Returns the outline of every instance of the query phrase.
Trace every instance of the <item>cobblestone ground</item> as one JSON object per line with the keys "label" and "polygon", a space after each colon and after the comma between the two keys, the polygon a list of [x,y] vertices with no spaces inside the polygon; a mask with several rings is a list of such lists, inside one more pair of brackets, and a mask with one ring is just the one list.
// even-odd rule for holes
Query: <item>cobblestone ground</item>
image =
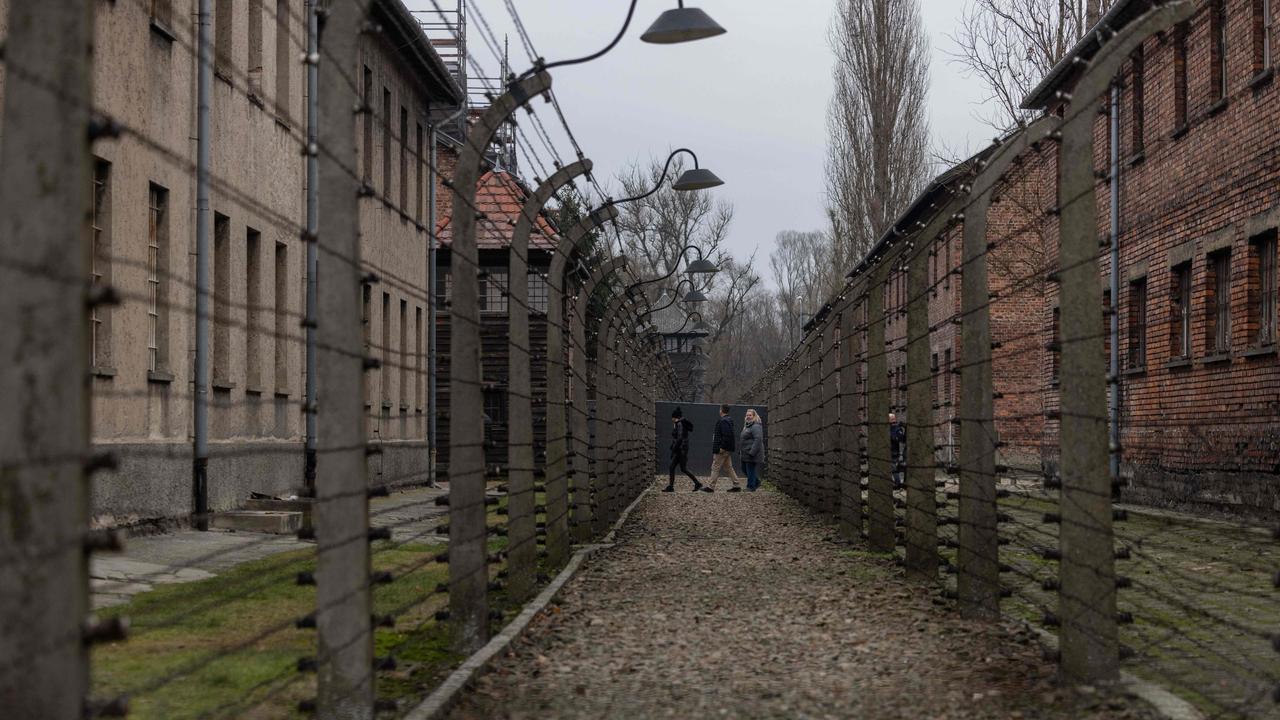
{"label": "cobblestone ground", "polygon": [[614,546],[597,554],[516,644],[453,710],[455,720],[490,718],[1150,718],[1136,700],[1081,693],[1068,695],[1052,685],[1053,667],[1042,660],[1040,648],[1027,633],[964,621],[952,610],[933,604],[934,592],[906,582],[892,563],[831,542],[831,529],[785,497],[772,493],[651,493],[640,502]]}

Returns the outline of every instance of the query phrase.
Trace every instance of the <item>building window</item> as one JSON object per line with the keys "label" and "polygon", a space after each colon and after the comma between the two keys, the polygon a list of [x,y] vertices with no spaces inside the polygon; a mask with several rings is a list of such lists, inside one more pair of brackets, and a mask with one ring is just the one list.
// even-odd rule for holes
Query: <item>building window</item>
{"label": "building window", "polygon": [[1131,59],[1131,89],[1130,96],[1132,123],[1132,135],[1131,139],[1132,153],[1136,155],[1144,151],[1145,119],[1145,57],[1143,45],[1140,44],[1135,50]]}
{"label": "building window", "polygon": [[251,97],[260,97],[262,93],[263,53],[263,11],[262,0],[248,0],[248,60],[247,64],[248,80],[248,85]]}
{"label": "building window", "polygon": [[1229,78],[1227,67],[1228,48],[1227,39],[1227,19],[1225,5],[1225,0],[1212,0],[1210,7],[1210,32],[1212,37],[1210,62],[1212,91],[1214,100],[1220,100],[1226,97]]}
{"label": "building window", "polygon": [[392,178],[391,151],[392,140],[391,131],[391,92],[385,86],[382,91],[382,133],[383,137],[382,150],[382,187],[383,195],[387,202],[391,201]]}
{"label": "building window", "polygon": [[[1116,312],[1116,308],[1113,304],[1110,289],[1104,289],[1102,305],[1105,331],[1103,332],[1104,344],[1104,355],[1108,360],[1108,368],[1110,362],[1112,343],[1111,331],[1109,331],[1112,314]],[[1119,346],[1117,346],[1117,354],[1119,351]]]}
{"label": "building window", "polygon": [[1252,70],[1255,75],[1263,72],[1270,68],[1272,61],[1271,38],[1272,23],[1271,14],[1271,0],[1251,0],[1252,10],[1251,28],[1253,57]]}
{"label": "building window", "polygon": [[168,190],[153,183],[149,187],[148,256],[147,269],[148,315],[148,371],[159,372],[168,370],[168,304],[167,281],[169,267]]}
{"label": "building window", "polygon": [[407,109],[401,106],[400,111],[399,142],[399,206],[402,212],[407,212],[408,206],[408,198],[407,194],[408,188],[408,116]]}
{"label": "building window", "polygon": [[1173,48],[1174,100],[1175,132],[1187,126],[1187,40],[1188,28],[1187,23],[1183,22],[1177,25],[1174,31]]}
{"label": "building window", "polygon": [[537,271],[528,271],[528,303],[530,312],[544,314],[548,311],[550,292],[549,284],[544,274]]}
{"label": "building window", "polygon": [[949,406],[952,401],[951,389],[952,385],[951,377],[952,373],[952,349],[945,349],[942,369],[943,377],[943,404]]}
{"label": "building window", "polygon": [[229,78],[232,64],[234,19],[233,14],[233,0],[216,0],[214,22],[215,70],[224,76]]}
{"label": "building window", "polygon": [[[89,239],[90,249],[90,284],[97,287],[111,284],[111,254],[110,176],[111,168],[110,163],[95,159],[92,180]],[[90,367],[105,369],[111,367],[111,308],[103,304],[93,305],[90,311],[91,330],[90,357]]]}
{"label": "building window", "polygon": [[273,300],[274,316],[274,339],[273,358],[275,394],[280,395],[288,395],[287,341],[289,332],[288,315],[288,249],[286,244],[278,242],[275,244],[274,261],[274,296]]}
{"label": "building window", "polygon": [[[372,358],[372,353],[371,343],[372,339],[372,320],[371,316],[372,304],[372,286],[366,282],[362,287],[362,311],[361,315],[363,330],[363,354],[365,358]],[[370,405],[372,398],[372,372],[364,372],[364,397],[366,406]]]}
{"label": "building window", "polygon": [[435,289],[437,306],[441,308],[447,308],[451,302],[452,294],[452,275],[449,269],[444,267],[439,267],[437,281]]}
{"label": "building window", "polygon": [[415,221],[421,224],[423,217],[424,193],[423,185],[424,175],[424,150],[423,146],[424,136],[422,124],[417,122],[416,127],[415,150],[415,172],[416,176],[415,189]]}
{"label": "building window", "polygon": [[260,233],[252,228],[246,228],[246,284],[245,288],[246,316],[245,335],[246,389],[261,389],[260,365],[262,324],[261,319],[262,310],[261,285],[261,240]]}
{"label": "building window", "polygon": [[507,289],[509,276],[506,270],[487,269],[481,272],[479,280],[479,289],[480,311],[484,313],[499,313],[504,314],[508,312],[508,298]]}
{"label": "building window", "polygon": [[424,335],[423,312],[422,307],[415,307],[415,407],[418,411],[422,411],[424,404],[424,383],[425,375],[423,371],[424,351],[423,352]]}
{"label": "building window", "polygon": [[1253,327],[1253,340],[1256,347],[1272,346],[1276,341],[1277,299],[1277,232],[1273,230],[1268,233],[1254,237],[1250,242],[1250,269],[1251,323]]}
{"label": "building window", "polygon": [[275,67],[275,97],[277,113],[281,118],[288,118],[290,114],[290,96],[291,66],[294,61],[290,49],[290,14],[287,0],[276,0]]}
{"label": "building window", "polygon": [[229,217],[214,212],[213,292],[212,375],[214,385],[230,389],[230,295],[232,291],[230,284],[230,222]]}
{"label": "building window", "polygon": [[505,391],[497,389],[485,389],[483,393],[484,413],[486,420],[486,425],[505,425],[507,421],[507,399]]}
{"label": "building window", "polygon": [[1057,384],[1060,379],[1061,347],[1060,312],[1060,308],[1054,307],[1051,313],[1051,336],[1049,348],[1050,362],[1050,379],[1053,384]]}
{"label": "building window", "polygon": [[364,148],[364,164],[365,184],[374,181],[374,70],[369,70],[369,65],[365,65],[365,76],[364,99],[360,102],[364,106],[365,116],[364,131],[361,144]]}
{"label": "building window", "polygon": [[167,29],[171,26],[172,0],[149,0],[149,15],[151,20]]}
{"label": "building window", "polygon": [[939,357],[937,353],[931,353],[930,372],[931,385],[930,390],[932,396],[937,404],[941,405],[939,374],[940,367],[939,362]]}
{"label": "building window", "polygon": [[402,299],[400,303],[399,314],[399,353],[400,361],[399,376],[400,384],[399,391],[400,405],[402,409],[407,410],[409,406],[409,385],[408,372],[410,365],[408,354],[408,306],[407,301]]}
{"label": "building window", "polygon": [[1186,262],[1174,267],[1172,273],[1171,304],[1171,355],[1175,358],[1187,358],[1191,356],[1192,281],[1191,262]]}
{"label": "building window", "polygon": [[1208,255],[1208,274],[1206,292],[1206,354],[1211,355],[1226,354],[1230,349],[1230,250],[1223,250]]}
{"label": "building window", "polygon": [[1147,286],[1145,277],[1129,282],[1128,348],[1128,368],[1136,370],[1145,368],[1146,364],[1147,295]]}
{"label": "building window", "polygon": [[1271,67],[1274,61],[1273,46],[1274,17],[1273,10],[1274,0],[1260,0],[1262,19],[1261,44],[1262,66],[1261,71]]}
{"label": "building window", "polygon": [[380,375],[381,399],[384,403],[389,403],[391,399],[390,387],[391,371],[391,319],[391,299],[389,293],[385,292],[382,294],[381,339],[381,371]]}

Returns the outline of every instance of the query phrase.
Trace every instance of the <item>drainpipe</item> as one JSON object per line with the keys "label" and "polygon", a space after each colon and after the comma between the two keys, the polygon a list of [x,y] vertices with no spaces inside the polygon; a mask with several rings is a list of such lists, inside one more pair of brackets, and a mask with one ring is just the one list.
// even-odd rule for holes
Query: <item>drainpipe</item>
{"label": "drainpipe", "polygon": [[210,33],[210,0],[198,0],[198,82],[196,200],[196,345],[193,418],[194,434],[193,491],[195,527],[199,530],[208,530],[208,489],[207,485],[208,441],[207,411],[208,407],[209,353],[208,341],[209,331],[209,269],[208,246],[210,203],[209,187],[210,135],[210,90],[212,83],[212,51]]}
{"label": "drainpipe", "polygon": [[1113,495],[1119,492],[1120,468],[1120,390],[1119,331],[1119,241],[1120,223],[1119,219],[1120,191],[1120,120],[1119,116],[1120,86],[1118,81],[1111,86],[1110,97],[1110,274],[1109,282],[1110,292],[1110,388],[1109,399],[1110,433],[1109,461]]}
{"label": "drainpipe", "polygon": [[305,337],[306,341],[305,372],[305,487],[307,496],[314,497],[316,470],[317,374],[316,335],[317,313],[317,277],[318,187],[318,9],[314,0],[307,0],[308,44],[306,63],[307,82],[306,219],[306,279]]}

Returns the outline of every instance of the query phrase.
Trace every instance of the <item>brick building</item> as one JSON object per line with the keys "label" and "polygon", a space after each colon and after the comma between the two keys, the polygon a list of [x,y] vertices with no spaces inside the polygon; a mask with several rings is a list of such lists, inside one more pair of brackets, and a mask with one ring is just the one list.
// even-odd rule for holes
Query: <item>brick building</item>
{"label": "brick building", "polygon": [[[1251,0],[1201,0],[1197,13],[1177,29],[1146,40],[1120,76],[1119,133],[1119,328],[1122,469],[1126,495],[1136,500],[1280,510],[1280,363],[1276,351],[1276,234],[1280,219],[1280,93],[1275,84],[1280,3]],[[1026,99],[1026,106],[1057,113],[1056,90],[1070,90],[1074,77],[1072,58],[1093,56],[1097,44],[1089,37]],[[1132,0],[1115,4],[1103,22],[1120,26],[1147,8],[1147,2]],[[1098,116],[1095,164],[1105,169],[1109,152],[1109,116]],[[1101,180],[1097,187],[1100,238],[1108,237],[1110,184]],[[1046,245],[1050,264],[1056,263],[1056,227],[1049,225]],[[1056,426],[1047,427],[1045,449],[1056,447]],[[1057,407],[1052,383],[1044,395],[1046,408]],[[1051,308],[1056,302],[1057,288],[1050,284],[1047,295]],[[1102,273],[1105,282],[1111,261],[1103,254]]]}
{"label": "brick building", "polygon": [[[1275,81],[1280,3],[1251,0],[1199,0],[1197,13],[1184,25],[1146,40],[1118,77],[1118,298],[1119,400],[1123,494],[1132,501],[1270,512],[1280,509],[1280,363],[1277,353],[1277,228],[1280,224],[1280,95]],[[1060,456],[1056,415],[1060,400],[1058,333],[1058,145],[1043,141],[1021,155],[993,191],[987,230],[994,401],[1001,464],[1012,468],[1056,474]],[[902,243],[952,197],[960,165],[945,172],[904,212],[857,274],[884,263],[885,349],[891,407],[906,415],[906,303],[915,293],[928,292],[934,423],[940,463],[950,461],[961,362],[959,338],[951,320],[959,313],[962,220],[954,220],[931,249],[928,287],[908,288]],[[1110,206],[1110,112],[1105,101],[1095,125],[1096,201],[1104,301],[1097,318],[1109,352]],[[1080,64],[1098,51],[1097,34],[1089,34],[1026,99],[1026,107],[1062,115],[1061,92],[1070,93]],[[1118,28],[1150,8],[1148,0],[1119,0],[1100,22]],[[853,306],[835,300],[805,328],[829,333],[831,311]],[[866,386],[866,335],[858,333],[858,385]]]}
{"label": "brick building", "polygon": [[[195,298],[196,0],[96,3],[92,105],[128,128],[119,138],[96,141],[88,245],[92,252],[91,283],[111,284],[124,299],[120,306],[95,308],[92,319],[92,439],[95,446],[116,452],[119,470],[94,474],[93,513],[101,524],[184,516],[190,512]],[[211,150],[209,502],[213,511],[235,508],[254,490],[279,494],[303,486],[304,362],[305,245],[300,238],[306,208],[304,51],[307,36],[304,0],[216,0],[212,19],[216,69],[211,94]],[[378,329],[377,351],[396,361],[370,377],[370,397],[383,400],[369,430],[389,448],[371,459],[373,473],[426,477],[423,372],[424,337],[419,330],[426,303],[427,238],[424,203],[431,174],[425,166],[431,114],[461,101],[461,94],[415,21],[399,0],[376,0],[371,11],[383,32],[361,34],[360,65],[349,70],[374,111],[357,131],[362,167],[377,196],[361,200],[362,263],[384,279],[368,291],[374,298],[365,316]],[[0,20],[8,15],[8,0],[0,0]]]}

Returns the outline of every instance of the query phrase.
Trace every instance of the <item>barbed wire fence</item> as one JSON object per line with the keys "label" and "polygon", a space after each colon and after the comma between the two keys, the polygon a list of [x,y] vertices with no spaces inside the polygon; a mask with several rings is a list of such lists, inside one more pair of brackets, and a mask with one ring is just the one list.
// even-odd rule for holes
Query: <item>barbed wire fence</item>
{"label": "barbed wire fence", "polygon": [[[524,340],[519,357],[565,382],[536,398],[527,386],[509,388],[509,396],[573,409],[573,417],[549,418],[547,451],[490,471],[450,466],[450,494],[375,508],[370,501],[430,481],[429,470],[415,465],[370,477],[370,461],[395,445],[370,429],[381,421],[397,377],[402,405],[426,352],[405,342],[404,305],[429,303],[426,280],[400,266],[380,267],[361,254],[361,204],[387,203],[408,218],[414,214],[360,168],[358,121],[381,126],[387,144],[410,145],[405,124],[376,109],[366,86],[354,77],[362,42],[383,32],[368,0],[337,0],[301,13],[290,3],[278,5],[287,43],[280,57],[296,56],[319,71],[320,134],[313,140],[291,123],[279,123],[296,157],[317,157],[324,219],[317,231],[227,174],[208,174],[221,212],[247,214],[290,250],[311,244],[318,252],[317,323],[291,302],[283,307],[257,298],[252,277],[246,293],[221,282],[228,268],[214,267],[214,284],[205,290],[175,261],[88,253],[82,216],[66,208],[93,208],[93,155],[104,143],[124,152],[147,151],[170,171],[191,178],[198,168],[189,151],[109,114],[92,101],[92,15],[76,4],[20,3],[12,8],[0,62],[6,84],[3,123],[3,274],[8,297],[5,326],[27,331],[3,334],[16,365],[3,381],[13,399],[2,427],[7,513],[0,571],[5,587],[23,587],[0,602],[6,645],[0,653],[0,696],[19,717],[236,717],[261,706],[293,706],[321,717],[364,717],[406,710],[403,684],[423,693],[434,679],[397,665],[400,652],[466,651],[566,561],[570,526],[579,542],[597,538],[647,484],[633,468],[652,468],[652,399],[674,383],[669,368],[655,362],[652,338],[635,335],[648,300],[603,283],[594,288],[608,310],[591,310],[574,295],[584,279],[577,246],[558,246],[564,277],[550,280],[553,307],[566,303],[559,332],[570,341],[545,351]],[[113,402],[146,403],[153,392],[89,382],[93,326],[114,312],[146,308],[170,321],[174,337],[197,320],[195,295],[207,291],[214,333],[243,334],[246,349],[298,359],[308,330],[315,330],[321,400],[292,393],[275,397],[274,409],[319,420],[312,524],[298,533],[305,543],[259,564],[254,574],[178,587],[166,598],[174,605],[133,604],[134,618],[113,610],[90,616],[88,564],[94,553],[121,549],[122,531],[88,531],[93,476],[121,470],[121,455],[91,442],[90,408]],[[283,608],[226,641],[170,655],[162,671],[117,674],[130,642],[164,654],[166,638],[193,622],[211,624],[242,602],[281,595],[290,598]],[[467,410],[450,441],[453,459],[481,449],[485,433],[477,404],[458,406],[459,396],[481,388],[482,378],[460,373],[456,344],[449,383],[456,413]],[[473,287],[486,271],[472,254],[454,251],[454,300],[448,310],[453,335],[479,330]],[[184,687],[247,662],[268,664],[261,679],[231,701],[192,701]],[[399,346],[385,329],[379,342],[370,328],[371,286],[393,290],[403,305]],[[280,541],[268,537],[210,550],[134,580],[144,583]],[[302,454],[292,444],[215,443],[214,462]],[[220,86],[235,99],[255,102],[255,79],[233,63],[217,64]],[[172,46],[195,62],[198,18],[165,18]],[[476,199],[455,192],[455,211],[508,236],[512,229],[487,216]],[[448,505],[447,552],[429,540],[422,520],[439,504]],[[213,403],[218,413],[261,411],[259,401],[224,394]],[[177,373],[167,399],[192,404],[198,392]],[[132,458],[180,459],[180,443],[157,449],[131,450]],[[452,174],[417,156],[430,180],[454,188]],[[304,32],[314,13],[324,38],[316,53],[309,50]],[[506,483],[516,469],[539,480],[516,492]],[[562,239],[534,218],[541,208],[530,206],[532,226],[552,244]],[[560,159],[544,127],[524,100],[546,150]],[[512,317],[535,311],[507,288]],[[154,6],[133,0],[121,8],[147,18]],[[153,286],[137,291],[126,279],[149,272]],[[557,102],[556,113],[581,160],[582,152]],[[419,234],[435,236],[419,213],[412,220]],[[509,593],[508,580],[525,578],[517,593]],[[559,458],[549,451],[557,435],[563,443]],[[470,284],[470,307],[456,295]],[[98,272],[94,264],[104,259],[115,272]]]}
{"label": "barbed wire fence", "polygon": [[[940,179],[909,218],[853,272],[842,291],[815,317],[801,343],[742,399],[769,404],[772,481],[784,492],[834,521],[840,538],[888,555],[970,617],[1010,617],[1035,630],[1069,682],[1155,682],[1204,717],[1271,717],[1280,698],[1280,614],[1275,612],[1280,562],[1273,508],[1265,497],[1244,497],[1231,514],[1214,520],[1119,502],[1130,481],[1109,472],[1109,452],[1137,474],[1171,450],[1170,439],[1204,436],[1186,416],[1125,415],[1120,445],[1108,441],[1106,352],[1111,341],[1105,322],[1120,311],[1121,298],[1105,296],[1099,281],[1111,242],[1097,239],[1097,199],[1111,183],[1111,171],[1094,172],[1094,120],[1107,109],[1104,96],[1137,42],[1187,19],[1192,3],[1162,3],[1118,32],[1102,27],[1098,55],[1079,62],[1083,74],[1070,95],[1059,94],[1066,109],[1005,138]],[[1130,336],[1182,323],[1181,310],[1172,302],[1129,311]],[[1164,204],[1124,216],[1132,228],[1150,227],[1180,201],[1174,192]],[[905,454],[891,454],[889,412],[905,419]],[[1020,185],[1055,186],[1050,170],[1058,172],[1057,198],[1019,192]],[[1145,366],[1145,339],[1126,348],[1133,369]],[[1145,143],[1147,157],[1157,156],[1175,137]],[[1056,245],[1062,248],[1036,263],[1027,256]],[[1242,456],[1239,470],[1267,468]],[[1212,180],[1223,188],[1232,180],[1225,174]]]}

